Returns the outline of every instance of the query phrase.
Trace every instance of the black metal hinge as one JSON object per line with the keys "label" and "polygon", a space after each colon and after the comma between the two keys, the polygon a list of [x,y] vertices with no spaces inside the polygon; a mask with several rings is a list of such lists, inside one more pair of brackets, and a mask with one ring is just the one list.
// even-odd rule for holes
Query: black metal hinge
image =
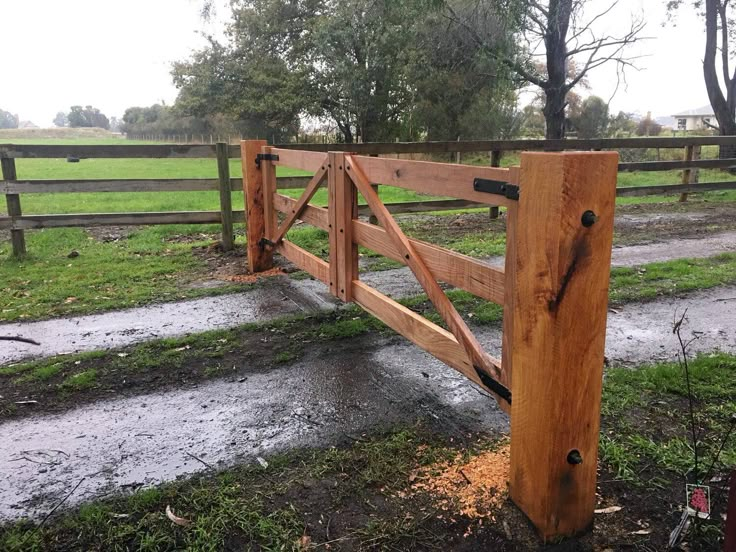
{"label": "black metal hinge", "polygon": [[519,200],[519,186],[502,181],[478,178],[476,178],[473,183],[473,187],[475,191],[493,194],[502,195],[511,200]]}
{"label": "black metal hinge", "polygon": [[280,157],[276,154],[264,154],[260,153],[256,155],[256,166],[260,169],[262,160],[273,161],[278,161]]}
{"label": "black metal hinge", "polygon": [[476,366],[474,368],[481,381],[487,388],[510,404],[512,403],[512,395],[509,389],[498,381],[487,374]]}
{"label": "black metal hinge", "polygon": [[276,246],[276,243],[272,241],[267,238],[264,237],[259,240],[258,244],[262,249],[268,246],[272,248]]}

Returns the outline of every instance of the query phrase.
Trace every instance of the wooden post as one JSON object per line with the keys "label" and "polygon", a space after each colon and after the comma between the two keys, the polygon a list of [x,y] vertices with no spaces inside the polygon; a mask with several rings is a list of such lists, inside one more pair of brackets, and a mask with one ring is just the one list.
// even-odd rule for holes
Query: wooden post
{"label": "wooden post", "polygon": [[[502,153],[500,150],[492,150],[491,153],[491,167],[500,167],[500,164]],[[489,209],[489,215],[490,219],[497,219],[499,215],[499,206],[491,206]]]}
{"label": "wooden post", "polygon": [[217,162],[220,205],[222,224],[222,231],[221,246],[223,251],[232,251],[234,242],[232,203],[232,191],[230,178],[229,161],[229,149],[228,144],[218,143],[216,147]]}
{"label": "wooden post", "polygon": [[[26,246],[24,232],[22,229],[11,229],[11,239],[13,256],[17,258],[24,256],[26,253]],[[0,161],[3,179],[8,182],[17,180],[16,166],[14,158],[8,158],[2,157]],[[22,213],[19,194],[6,194],[6,204],[9,217],[20,217]]]}
{"label": "wooden post", "polygon": [[249,140],[241,142],[241,156],[243,171],[243,180],[245,200],[248,271],[253,273],[267,270],[273,267],[273,259],[272,250],[262,244],[261,240],[266,237],[263,176],[263,172],[256,164],[256,158],[266,144],[266,140]]}
{"label": "wooden post", "polygon": [[[692,184],[697,183],[699,174],[699,169],[684,169],[682,173],[682,184]],[[684,160],[687,161],[692,161],[700,158],[700,146],[694,146],[690,145],[685,147]],[[688,193],[682,193],[679,198],[679,202],[686,202],[688,198]]]}
{"label": "wooden post", "polygon": [[331,289],[336,296],[346,302],[352,301],[352,281],[358,278],[358,247],[353,241],[352,220],[357,217],[357,191],[352,181],[346,173],[345,152],[328,152],[328,194],[331,202],[328,207],[331,228],[329,233],[335,237],[330,244],[330,280],[332,284]]}
{"label": "wooden post", "polygon": [[[378,224],[378,220],[374,213],[369,214],[369,218],[368,222],[371,224],[376,225]],[[372,184],[371,187],[375,190],[378,195],[379,192],[379,185],[377,184]],[[371,157],[379,157],[379,155],[377,154],[370,154]],[[397,157],[398,159],[398,154]]]}
{"label": "wooden post", "polygon": [[510,494],[513,500],[530,519],[545,540],[578,533],[591,527],[595,502],[597,458],[610,265],[612,244],[618,156],[616,152],[580,153],[524,153],[521,158],[520,199],[515,233],[516,257],[513,291],[513,343],[509,353],[512,357],[511,456]]}

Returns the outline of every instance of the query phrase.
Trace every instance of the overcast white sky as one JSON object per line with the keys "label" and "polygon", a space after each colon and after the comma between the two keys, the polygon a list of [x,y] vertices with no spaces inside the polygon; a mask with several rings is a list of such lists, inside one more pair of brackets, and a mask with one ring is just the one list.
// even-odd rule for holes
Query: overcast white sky
{"label": "overcast white sky", "polygon": [[[96,106],[109,116],[121,116],[126,107],[165,101],[172,104],[177,94],[169,75],[170,63],[183,58],[204,43],[199,32],[215,30],[217,22],[205,26],[199,15],[200,0],[127,0],[123,2],[106,0],[1,0],[3,29],[0,35],[3,75],[12,75],[13,82],[0,82],[0,107],[40,126],[50,126],[56,113],[77,104]],[[633,53],[648,56],[638,61],[641,71],[627,71],[628,88],[621,87],[611,104],[612,111],[652,111],[655,116],[670,115],[681,110],[697,108],[708,103],[702,77],[703,23],[691,12],[683,12],[678,19],[678,26],[661,26],[665,21],[664,0],[620,0],[619,7],[601,22],[601,26],[616,31],[627,25],[632,14],[644,14],[648,24],[644,34],[654,38],[634,47]],[[604,66],[591,75],[592,92],[608,100],[616,84],[614,66]],[[611,4],[610,0],[591,0],[590,13],[596,13]],[[221,8],[218,16],[226,16],[226,10]]]}

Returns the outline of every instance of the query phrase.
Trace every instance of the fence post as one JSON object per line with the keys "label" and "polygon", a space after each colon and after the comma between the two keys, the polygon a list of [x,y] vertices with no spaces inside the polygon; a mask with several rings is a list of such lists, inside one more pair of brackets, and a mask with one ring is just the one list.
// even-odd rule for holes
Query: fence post
{"label": "fence post", "polygon": [[[11,229],[11,239],[13,254],[14,257],[19,258],[26,254],[26,245],[25,241],[24,230],[20,229]],[[3,179],[7,182],[11,182],[17,179],[16,167],[14,158],[1,157],[0,161]],[[6,194],[6,200],[8,215],[11,217],[20,217],[22,213],[19,194]]]}
{"label": "fence post", "polygon": [[263,162],[260,167],[256,165],[257,155],[261,153],[263,147],[268,143],[264,140],[246,140],[241,143],[241,156],[245,202],[248,270],[253,273],[267,270],[273,267],[273,257],[271,249],[263,246],[261,240],[266,237],[266,224],[264,200]]}
{"label": "fence post", "polygon": [[232,191],[230,178],[229,161],[229,148],[228,144],[218,143],[216,149],[218,172],[220,205],[222,224],[222,231],[221,246],[223,251],[229,251],[233,249],[234,239],[233,224],[232,201]]}
{"label": "fence post", "polygon": [[612,245],[618,154],[614,152],[524,153],[521,159],[520,197],[515,231],[516,259],[513,284],[513,344],[508,354],[512,354],[511,461],[510,488],[511,498],[531,520],[545,539],[574,535],[591,527],[596,499],[596,477],[609,278]]}
{"label": "fence post", "polygon": [[[500,163],[502,155],[502,152],[499,150],[492,150],[491,153],[491,167],[500,167]],[[499,206],[491,206],[489,209],[489,215],[490,219],[497,219],[499,215]]]}
{"label": "fence post", "polygon": [[[699,174],[699,169],[692,169],[688,168],[683,170],[681,183],[685,185],[697,183]],[[684,160],[687,161],[692,161],[700,158],[700,146],[694,146],[690,145],[685,147]],[[688,198],[688,193],[682,193],[679,198],[679,202],[686,202]]]}

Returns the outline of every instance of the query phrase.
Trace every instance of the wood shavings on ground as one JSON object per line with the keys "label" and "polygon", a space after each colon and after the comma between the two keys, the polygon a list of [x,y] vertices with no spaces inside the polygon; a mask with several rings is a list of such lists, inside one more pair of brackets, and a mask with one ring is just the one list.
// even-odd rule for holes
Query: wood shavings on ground
{"label": "wood shavings on ground", "polygon": [[276,267],[265,271],[253,274],[227,275],[222,277],[222,279],[233,282],[240,283],[253,283],[262,278],[277,276],[285,274],[285,272],[280,268]]}
{"label": "wood shavings on ground", "polygon": [[495,450],[484,452],[467,460],[460,453],[452,462],[444,462],[421,469],[414,477],[412,490],[425,492],[436,497],[435,505],[441,510],[463,515],[475,520],[495,520],[494,514],[500,509],[507,497],[510,468],[509,455],[510,449],[508,441]]}

